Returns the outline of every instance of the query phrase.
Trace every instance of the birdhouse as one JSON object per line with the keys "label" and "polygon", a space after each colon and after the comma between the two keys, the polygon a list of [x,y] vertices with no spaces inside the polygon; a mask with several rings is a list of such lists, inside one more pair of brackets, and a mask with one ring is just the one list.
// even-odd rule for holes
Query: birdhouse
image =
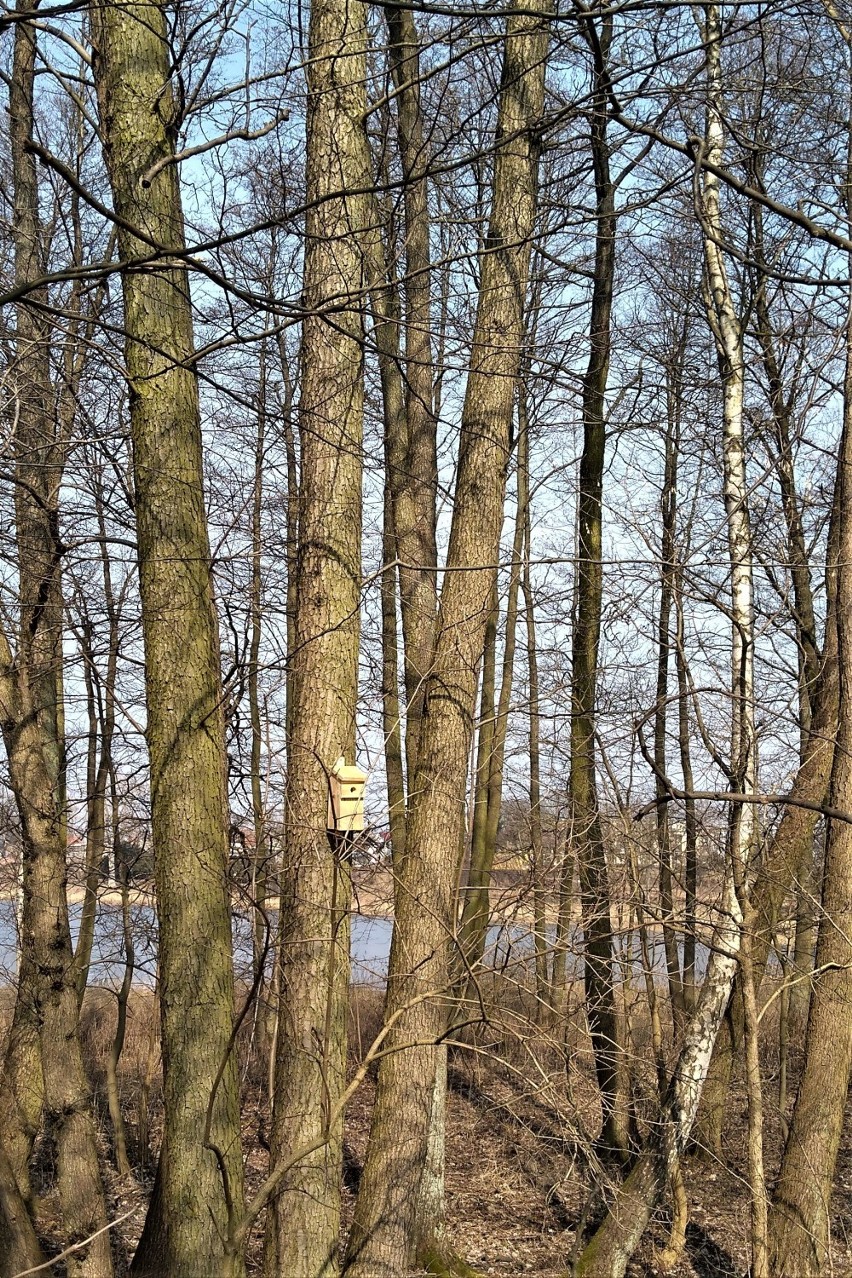
{"label": "birdhouse", "polygon": [[367,774],[356,765],[347,765],[342,755],[334,765],[329,774],[329,794],[327,827],[329,831],[339,834],[350,834],[359,833],[364,830],[364,793]]}

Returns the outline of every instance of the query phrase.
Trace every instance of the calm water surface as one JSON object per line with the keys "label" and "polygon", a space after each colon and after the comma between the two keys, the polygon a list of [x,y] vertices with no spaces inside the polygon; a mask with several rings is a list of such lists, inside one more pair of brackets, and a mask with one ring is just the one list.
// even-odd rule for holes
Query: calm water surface
{"label": "calm water surface", "polygon": [[[382,984],[386,980],[393,923],[388,918],[352,915],[351,933],[352,980],[357,983]],[[107,905],[100,908],[97,918],[90,983],[118,987],[124,974],[124,951],[119,907]],[[497,969],[530,962],[534,951],[533,934],[527,926],[516,923],[490,927],[489,931],[487,961]],[[156,917],[152,907],[138,904],[131,909],[136,964],[134,980],[139,984],[154,984],[156,964]],[[14,901],[0,901],[0,982],[14,979],[16,967],[16,926]],[[237,913],[234,917],[234,943],[235,965],[239,976],[247,976],[251,967],[251,937],[249,916]],[[569,974],[578,976],[582,973],[581,932],[574,928],[568,958]],[[665,973],[665,960],[660,941],[653,946],[652,964],[656,973]],[[81,908],[80,904],[71,906],[72,935],[76,944]],[[703,975],[707,960],[707,947],[700,945],[698,957],[699,975]],[[637,944],[634,954],[634,977],[641,974]],[[553,929],[548,928],[548,942],[553,943]],[[624,967],[628,957],[620,954]]]}

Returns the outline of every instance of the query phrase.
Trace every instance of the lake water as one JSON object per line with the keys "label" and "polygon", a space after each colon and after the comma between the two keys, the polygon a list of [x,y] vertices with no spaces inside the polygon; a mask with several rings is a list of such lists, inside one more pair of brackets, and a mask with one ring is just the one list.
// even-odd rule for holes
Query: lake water
{"label": "lake water", "polygon": [[[351,921],[352,980],[357,983],[380,985],[386,980],[393,924],[391,919],[354,914]],[[106,906],[99,910],[95,935],[90,983],[116,987],[121,983],[124,970],[121,916],[118,907]],[[523,924],[513,923],[489,928],[486,961],[491,967],[508,969],[530,963],[534,954],[534,939],[531,930]],[[156,916],[151,906],[138,905],[131,909],[136,963],[134,981],[141,985],[153,985],[156,971]],[[0,901],[0,983],[14,980],[16,965],[16,926],[14,901]],[[246,915],[234,914],[235,965],[240,976],[249,975],[251,966],[251,944],[250,919]],[[582,973],[582,936],[578,928],[573,928],[568,955],[568,976],[579,977]],[[657,939],[652,948],[652,965],[656,976],[665,975],[665,959],[661,940]],[[707,946],[699,945],[697,963],[700,978],[705,973],[708,953]],[[81,907],[73,904],[70,911],[73,938],[76,943]],[[633,979],[642,976],[637,941],[633,953]],[[553,929],[548,928],[548,943],[553,944]],[[626,967],[627,957],[625,952],[620,958]]]}

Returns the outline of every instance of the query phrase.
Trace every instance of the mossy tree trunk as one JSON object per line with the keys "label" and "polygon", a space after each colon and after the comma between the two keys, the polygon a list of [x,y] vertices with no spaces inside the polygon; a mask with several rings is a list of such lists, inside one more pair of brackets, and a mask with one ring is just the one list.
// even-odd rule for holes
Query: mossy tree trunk
{"label": "mossy tree trunk", "polygon": [[[178,168],[172,161],[180,120],[172,92],[165,12],[158,4],[120,2],[91,5],[94,74],[98,97],[100,132],[119,228],[139,571],[146,677],[147,727],[158,918],[164,1082],[165,1133],[159,1174],[160,1190],[153,1201],[134,1262],[134,1273],[198,1275],[214,1272],[221,1258],[228,1195],[239,1212],[243,1193],[237,1062],[229,1047],[234,1011],[229,892],[227,875],[228,827],[218,634],[204,498],[198,386],[193,367],[193,326],[187,269],[174,256],[185,248]],[[140,269],[133,264],[156,246],[157,261]]]}

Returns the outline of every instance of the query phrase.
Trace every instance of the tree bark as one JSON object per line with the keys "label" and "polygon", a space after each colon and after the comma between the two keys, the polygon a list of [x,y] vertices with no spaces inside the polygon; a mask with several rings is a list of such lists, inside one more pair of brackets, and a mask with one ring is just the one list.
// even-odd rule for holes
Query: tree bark
{"label": "tree bark", "polygon": [[508,21],[498,119],[498,137],[490,227],[482,258],[482,274],[471,365],[462,416],[456,496],[447,561],[449,568],[464,565],[469,571],[447,573],[442,590],[435,651],[426,687],[416,783],[411,791],[406,856],[398,891],[386,1005],[386,1052],[381,1061],[369,1145],[347,1251],[346,1271],[349,1278],[378,1278],[405,1273],[416,1245],[416,1209],[427,1148],[441,1038],[447,1027],[449,967],[458,849],[462,832],[467,769],[484,632],[492,597],[501,526],[515,383],[520,365],[526,285],[536,204],[537,146],[535,131],[542,112],[548,31],[546,18],[512,15]]}
{"label": "tree bark", "polygon": [[[165,1135],[160,1165],[162,1220],[152,1204],[133,1265],[136,1275],[171,1272],[189,1276],[211,1273],[219,1263],[227,1221],[226,1199],[239,1208],[243,1195],[237,1063],[229,1044],[234,1012],[229,893],[227,879],[228,827],[218,634],[204,502],[198,386],[193,367],[192,311],[186,267],[169,260],[169,249],[183,250],[184,232],[177,166],[171,163],[179,121],[170,81],[170,57],[163,9],[154,3],[99,3],[91,5],[94,71],[102,142],[119,228],[138,550],[146,676],[147,723],[158,918],[164,1081]],[[149,253],[151,241],[162,247],[158,264],[135,270],[134,260]],[[144,176],[154,161],[168,162],[151,180]],[[208,1106],[213,1118],[206,1136]]]}
{"label": "tree bark", "polygon": [[[814,699],[814,711],[806,750],[790,790],[790,804],[786,806],[772,838],[761,859],[751,894],[756,929],[752,943],[752,960],[756,987],[762,979],[783,902],[801,867],[804,851],[812,846],[818,812],[801,804],[820,804],[825,800],[835,747],[838,707],[838,675],[834,571],[830,565],[827,575],[827,613],[821,672]],[[714,1159],[720,1156],[729,1082],[735,1052],[742,1040],[742,999],[736,987],[718,1037],[696,1125],[695,1148]],[[838,485],[836,480],[832,526],[837,522]],[[829,533],[830,547],[836,534]],[[836,552],[829,551],[829,561]]]}
{"label": "tree bark", "polygon": [[[493,682],[490,690],[493,725],[481,764],[477,770],[477,801],[475,806],[470,865],[458,930],[463,979],[462,998],[465,1003],[476,997],[475,982],[485,953],[490,913],[490,886],[501,813],[506,741],[514,671],[519,594],[526,519],[524,484],[519,461],[515,519],[505,620],[505,632],[499,697],[495,708]],[[486,711],[483,679],[483,716]],[[495,607],[494,626],[497,619]]]}
{"label": "tree bark", "polygon": [[519,385],[518,475],[519,499],[524,508],[524,535],[521,583],[524,603],[524,616],[527,642],[529,737],[529,761],[530,849],[534,923],[536,1016],[542,1024],[548,1020],[552,1007],[552,992],[548,972],[547,903],[546,868],[544,858],[541,788],[540,701],[534,594],[531,570],[532,546],[532,513],[530,491],[530,451],[529,422],[526,387]]}
{"label": "tree bark", "polygon": [[673,596],[676,618],[676,637],[675,660],[678,690],[678,742],[683,784],[687,796],[684,802],[685,911],[684,928],[683,983],[685,1009],[689,1015],[694,1012],[697,999],[696,965],[697,929],[697,822],[695,801],[692,797],[694,786],[690,740],[689,685],[684,636],[683,591],[683,564],[678,562],[673,579]]}
{"label": "tree bark", "polygon": [[681,1031],[686,1011],[686,1003],[674,915],[671,838],[665,777],[667,773],[668,684],[671,650],[671,615],[676,586],[675,580],[678,569],[676,560],[677,478],[680,443],[680,371],[685,343],[685,333],[666,369],[667,419],[664,443],[664,476],[660,502],[662,522],[659,607],[657,634],[657,672],[654,735],[655,789],[658,802],[656,818],[659,871],[660,908],[662,913],[664,948],[673,1020],[677,1033]]}
{"label": "tree bark", "polygon": [[[852,983],[852,829],[848,822],[828,820],[822,898],[814,980],[806,1031],[804,1065],[770,1212],[770,1268],[776,1278],[804,1278],[821,1273],[828,1255],[830,1236],[830,1201],[852,1070],[852,1020],[848,1014]],[[852,526],[852,302],[847,311],[843,420],[836,485],[836,544],[830,534],[829,554],[836,552],[836,628],[838,679],[838,727],[828,794],[829,805],[845,811],[852,802]],[[845,197],[847,225],[852,226],[852,119],[848,122]],[[852,60],[852,39],[831,9],[843,36]]]}
{"label": "tree bark", "polygon": [[[675,1067],[661,1106],[660,1118],[606,1217],[579,1258],[575,1274],[622,1278],[690,1133],[717,1034],[727,1006],[737,969],[743,922],[743,901],[746,895],[756,831],[754,804],[731,804],[728,861],[715,939],[697,1007],[684,1030]],[[735,310],[722,249],[719,180],[709,168],[701,175],[707,311],[716,343],[723,394],[723,483],[731,572],[732,656],[732,727],[730,781],[735,791],[748,795],[756,791],[757,748],[754,714],[752,551],[748,509],[743,428],[743,374],[742,331]],[[720,166],[724,147],[721,58],[721,7],[708,3],[702,33],[706,57],[707,99],[705,143],[707,160]]]}
{"label": "tree bark", "polygon": [[291,707],[279,945],[280,991],[271,1166],[318,1139],[324,1143],[287,1172],[267,1216],[264,1273],[318,1278],[338,1271],[343,1120],[335,1105],[345,1085],[349,947],[350,870],[341,845],[330,841],[327,832],[328,773],[339,756],[354,757],[361,573],[361,458],[363,415],[363,321],[369,203],[362,191],[370,168],[364,129],[367,30],[364,6],[357,0],[318,0],[311,8],[309,38],[306,186],[307,204],[299,425],[301,456]]}
{"label": "tree bark", "polygon": [[[108,1221],[101,1181],[97,1137],[78,1033],[78,1004],[65,887],[65,822],[56,805],[55,778],[47,758],[37,715],[13,680],[11,654],[4,640],[0,644],[0,713],[12,787],[20,816],[24,863],[25,925],[21,940],[22,962],[38,973],[34,986],[47,1126],[56,1143],[57,1173],[63,1229],[70,1244],[81,1241],[101,1231]],[[111,1278],[112,1266],[108,1234],[102,1233],[68,1259],[68,1271],[72,1278]],[[37,908],[26,908],[29,900],[38,902]]]}
{"label": "tree bark", "polygon": [[[15,371],[19,398],[15,435],[15,504],[20,616],[17,650],[13,658],[6,634],[0,635],[0,713],[11,782],[21,824],[24,895],[18,996],[4,1066],[4,1162],[23,1198],[15,1204],[13,1180],[5,1175],[3,1198],[14,1266],[35,1252],[22,1201],[30,1192],[26,1166],[43,1103],[48,1129],[56,1144],[56,1167],[63,1231],[69,1243],[83,1242],[107,1223],[95,1127],[78,1034],[78,1012],[66,890],[66,825],[62,658],[63,618],[59,492],[65,456],[64,415],[57,412],[50,373],[50,329],[44,288],[17,307]],[[38,279],[44,269],[37,169],[31,147],[34,132],[33,97],[36,50],[35,27],[23,19],[16,24],[10,97],[10,144],[14,169],[13,237],[16,281],[24,284]],[[71,1278],[110,1278],[112,1266],[108,1236],[102,1234],[68,1258]],[[33,13],[33,5],[21,3],[19,14]]]}
{"label": "tree bark", "polygon": [[[852,1067],[852,1024],[847,1012],[852,991],[852,906],[852,830],[846,822],[829,821],[815,974],[805,1042],[805,1062],[770,1213],[771,1272],[779,1278],[803,1278],[820,1273],[827,1257],[830,1227],[830,1197]],[[840,704],[839,725],[829,788],[829,805],[845,810],[852,801],[852,725],[849,679],[852,657],[852,575],[847,567],[852,550],[852,384],[852,358],[847,357],[840,491],[841,531],[839,540],[837,625]]]}
{"label": "tree bark", "polygon": [[[612,17],[606,15],[599,31],[589,26],[588,33],[594,60],[591,147],[596,197],[595,260],[590,323],[590,353],[583,381],[583,446],[580,463],[577,521],[578,539],[575,616],[572,640],[571,747],[569,790],[571,834],[578,865],[585,953],[584,975],[587,1013],[603,1114],[601,1148],[626,1159],[629,1145],[629,1100],[620,1047],[615,992],[615,966],[608,873],[597,796],[595,735],[597,682],[602,596],[602,496],[606,433],[606,394],[611,346],[611,318],[614,284],[616,216],[607,137],[608,103],[606,57],[612,34]],[[573,873],[573,858],[566,856],[566,873]]]}
{"label": "tree bark", "polygon": [[398,149],[403,178],[404,225],[406,270],[403,280],[404,316],[404,390],[405,428],[403,465],[391,469],[404,647],[404,677],[407,702],[405,744],[409,789],[415,773],[426,681],[432,657],[437,599],[436,495],[438,475],[436,425],[434,409],[432,347],[430,221],[428,205],[428,170],[430,154],[424,136],[420,96],[420,41],[412,9],[390,5],[386,11],[391,71],[396,95]]}

